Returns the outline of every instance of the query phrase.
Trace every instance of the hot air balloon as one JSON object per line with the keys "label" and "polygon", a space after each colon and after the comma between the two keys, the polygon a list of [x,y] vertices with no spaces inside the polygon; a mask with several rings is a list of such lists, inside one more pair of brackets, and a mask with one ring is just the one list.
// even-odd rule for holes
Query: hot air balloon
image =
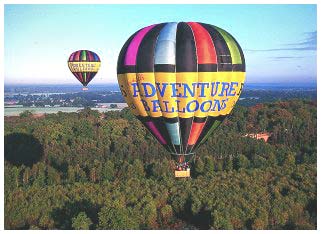
{"label": "hot air balloon", "polygon": [[70,70],[73,74],[83,85],[83,90],[88,90],[87,86],[88,84],[94,77],[97,73],[100,67],[100,60],[99,56],[95,53],[91,51],[87,50],[80,50],[73,52],[70,56],[68,62],[68,66]]}
{"label": "hot air balloon", "polygon": [[143,28],[132,35],[123,46],[118,57],[117,74],[119,86],[126,102],[133,113],[177,161],[175,177],[189,177],[189,171],[182,174],[182,166],[194,156],[196,150],[212,133],[230,113],[238,99],[242,90],[245,79],[245,59],[241,48],[232,35],[220,28],[209,24],[192,22],[166,23],[156,24]]}

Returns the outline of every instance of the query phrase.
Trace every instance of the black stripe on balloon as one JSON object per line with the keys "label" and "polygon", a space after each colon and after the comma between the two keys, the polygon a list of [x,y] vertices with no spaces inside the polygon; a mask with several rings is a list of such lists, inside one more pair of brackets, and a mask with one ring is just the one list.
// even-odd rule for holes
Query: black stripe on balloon
{"label": "black stripe on balloon", "polygon": [[139,46],[137,54],[136,61],[137,73],[150,72],[154,72],[154,57],[156,44],[158,36],[161,30],[164,26],[166,24],[158,24],[149,31],[146,34],[142,40]]}
{"label": "black stripe on balloon", "polygon": [[244,64],[233,64],[232,70],[235,71],[245,72],[245,68]]}
{"label": "black stripe on balloon", "polygon": [[218,116],[214,117],[212,116],[208,116],[206,122],[200,135],[195,145],[192,150],[195,151],[199,146],[204,137],[205,137],[210,130],[213,125],[216,121],[220,121],[222,124],[222,122],[226,117],[228,115],[223,115],[225,116]]}
{"label": "black stripe on balloon", "polygon": [[89,53],[90,52],[86,50],[86,61],[89,62],[90,62]]}
{"label": "black stripe on balloon", "polygon": [[212,26],[208,24],[200,23],[203,27],[207,30],[211,37],[216,51],[218,66],[218,71],[232,71],[232,60],[231,56],[230,51],[226,42],[221,34]]}
{"label": "black stripe on balloon", "polygon": [[[129,38],[123,46],[119,54],[117,64],[117,74],[132,73],[136,72],[135,71],[135,70],[133,72],[126,72],[126,68],[127,69],[124,63],[125,57],[128,47],[130,43],[134,37],[139,31],[137,31]],[[134,70],[135,68],[135,66],[134,65]]]}
{"label": "black stripe on balloon", "polygon": [[118,69],[118,74],[132,73],[136,73],[136,66],[134,65],[125,65],[120,68],[122,69]]}
{"label": "black stripe on balloon", "polygon": [[183,22],[181,22],[177,25],[176,42],[176,56],[176,68],[176,72],[197,72],[197,61],[195,44],[194,37],[192,30],[188,24]]}
{"label": "black stripe on balloon", "polygon": [[170,118],[163,117],[163,120],[168,123],[175,123],[179,122],[179,121],[178,117]]}
{"label": "black stripe on balloon", "polygon": [[217,64],[198,64],[198,72],[217,72],[218,66]]}
{"label": "black stripe on balloon", "polygon": [[[198,70],[196,49],[194,36],[191,27],[187,23],[181,22],[177,25],[176,42],[176,57],[176,72],[197,72]],[[191,126],[193,121],[193,117],[189,118],[179,118],[180,135],[181,141],[181,145],[180,154],[184,154],[187,147],[188,140],[191,129]]]}
{"label": "black stripe on balloon", "polygon": [[176,66],[172,64],[155,64],[154,67],[155,72],[165,72],[174,73],[176,70]]}
{"label": "black stripe on balloon", "polygon": [[179,118],[181,139],[182,142],[181,143],[183,148],[183,152],[181,153],[185,153],[185,151],[187,147],[188,140],[191,130],[192,123],[193,121],[193,117],[189,118]]}
{"label": "black stripe on balloon", "polygon": [[204,123],[206,121],[207,117],[194,117],[193,122],[200,123]]}

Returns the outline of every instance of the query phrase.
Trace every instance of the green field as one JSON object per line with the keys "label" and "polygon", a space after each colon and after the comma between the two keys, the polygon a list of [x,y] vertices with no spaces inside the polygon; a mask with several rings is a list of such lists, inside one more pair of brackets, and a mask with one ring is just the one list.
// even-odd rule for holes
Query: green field
{"label": "green field", "polygon": [[[84,108],[82,107],[14,107],[10,108],[6,107],[4,109],[4,116],[17,116],[24,111],[29,110],[33,112],[35,114],[41,114],[45,113],[47,114],[58,113],[59,111],[64,112],[76,112]],[[93,110],[98,110],[99,112],[114,111],[118,111],[124,108],[124,106],[122,105],[120,105],[116,104],[120,107],[118,108],[111,109],[109,108],[90,108]],[[124,103],[119,103],[122,104]]]}

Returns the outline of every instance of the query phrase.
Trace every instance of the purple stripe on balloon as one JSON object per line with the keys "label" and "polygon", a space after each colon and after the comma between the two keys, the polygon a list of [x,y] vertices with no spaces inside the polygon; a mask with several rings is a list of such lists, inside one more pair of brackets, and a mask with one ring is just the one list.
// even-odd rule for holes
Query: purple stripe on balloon
{"label": "purple stripe on balloon", "polygon": [[161,144],[166,144],[166,140],[163,138],[161,134],[158,130],[153,122],[149,121],[145,123],[147,126],[156,137]]}
{"label": "purple stripe on balloon", "polygon": [[129,45],[125,56],[125,62],[124,60],[125,65],[136,65],[136,58],[139,46],[141,42],[144,37],[155,25],[151,25],[151,26],[146,27],[139,31],[135,37],[133,39]]}
{"label": "purple stripe on balloon", "polygon": [[70,57],[69,60],[69,61],[73,61],[73,60],[75,53],[76,52],[73,52]]}

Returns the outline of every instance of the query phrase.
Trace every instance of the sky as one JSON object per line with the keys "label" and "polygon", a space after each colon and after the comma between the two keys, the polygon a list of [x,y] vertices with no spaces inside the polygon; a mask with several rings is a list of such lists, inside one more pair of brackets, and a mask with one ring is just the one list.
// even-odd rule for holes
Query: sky
{"label": "sky", "polygon": [[219,5],[215,4],[209,5],[154,5],[80,5],[53,5],[47,4],[43,5],[27,4],[29,5],[6,4],[4,8],[4,62],[5,84],[79,84],[76,79],[68,69],[67,60],[70,54],[76,50],[85,49],[96,52],[101,60],[101,68],[90,84],[98,84],[117,83],[116,67],[118,55],[125,41],[136,31],[146,26],[157,23],[168,22],[193,21],[211,24],[224,29],[234,36],[242,48],[245,56],[246,66],[246,81],[250,83],[316,83],[317,71],[317,12],[316,5],[279,5],[253,5],[237,4]]}

